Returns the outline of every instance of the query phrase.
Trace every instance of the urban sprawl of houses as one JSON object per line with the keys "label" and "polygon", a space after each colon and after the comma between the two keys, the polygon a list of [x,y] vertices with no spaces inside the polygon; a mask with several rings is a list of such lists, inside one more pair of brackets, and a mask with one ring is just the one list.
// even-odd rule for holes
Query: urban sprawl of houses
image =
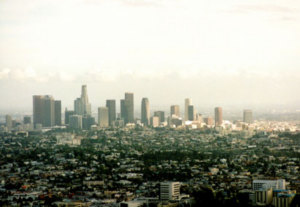
{"label": "urban sprawl of houses", "polygon": [[91,108],[86,95],[86,86],[83,86],[81,98],[75,100],[74,111],[66,111],[63,125],[61,118],[61,103],[48,96],[33,96],[33,121],[30,116],[25,116],[23,121],[13,120],[11,116],[6,115],[6,122],[0,125],[0,206],[104,206],[119,207],[160,206],[253,206],[300,207],[300,121],[253,121],[251,110],[245,110],[243,121],[223,121],[222,108],[215,108],[215,121],[210,117],[203,118],[196,113],[190,99],[185,100],[184,118],[180,117],[178,105],[171,106],[171,114],[167,119],[161,110],[150,117],[149,101],[145,97],[142,101],[141,120],[133,118],[133,94],[127,93],[121,103],[121,115],[117,118],[114,100],[108,100],[106,107],[100,107],[98,111],[98,125],[91,115]]}

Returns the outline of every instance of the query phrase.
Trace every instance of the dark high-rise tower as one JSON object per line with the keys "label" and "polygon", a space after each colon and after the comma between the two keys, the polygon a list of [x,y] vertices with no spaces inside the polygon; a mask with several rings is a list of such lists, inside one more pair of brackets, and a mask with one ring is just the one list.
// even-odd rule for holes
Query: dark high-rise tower
{"label": "dark high-rise tower", "polygon": [[190,121],[194,121],[195,119],[196,114],[195,109],[193,105],[189,105],[188,108],[188,120]]}
{"label": "dark high-rise tower", "polygon": [[132,93],[127,93],[129,92],[125,93],[125,121],[126,125],[128,123],[134,123],[134,94]]}
{"label": "dark high-rise tower", "polygon": [[114,100],[106,100],[106,106],[108,109],[109,125],[110,126],[112,126],[114,121],[116,120],[116,101]]}
{"label": "dark high-rise tower", "polygon": [[120,101],[120,114],[122,119],[125,120],[125,113],[126,115],[125,108],[125,101],[126,100],[122,99]]}
{"label": "dark high-rise tower", "polygon": [[37,124],[43,124],[44,110],[44,96],[39,95],[35,95],[34,97],[33,95],[33,121],[35,127],[36,125]]}
{"label": "dark high-rise tower", "polygon": [[187,121],[188,119],[188,109],[189,105],[192,105],[192,100],[190,98],[186,98],[185,101],[185,105],[184,120]]}
{"label": "dark high-rise tower", "polygon": [[55,102],[52,96],[50,96],[46,95],[45,97],[44,95],[44,120],[42,124],[45,127],[50,127],[54,126],[55,122]]}
{"label": "dark high-rise tower", "polygon": [[61,121],[62,112],[61,111],[61,101],[59,100],[55,100],[55,125],[57,126],[61,126],[62,122]]}
{"label": "dark high-rise tower", "polygon": [[150,107],[148,98],[144,98],[142,99],[141,110],[141,122],[146,126],[148,126],[150,123]]}
{"label": "dark high-rise tower", "polygon": [[221,126],[223,121],[223,117],[222,108],[220,107],[216,107],[215,110],[215,126]]}
{"label": "dark high-rise tower", "polygon": [[[54,126],[55,122],[55,114],[56,116],[55,109],[55,101],[53,97],[48,95],[43,96],[39,95],[35,95],[34,97],[33,95],[33,122],[35,127],[37,125],[35,124],[40,124],[44,127],[50,127]],[[61,104],[59,100],[60,106]],[[58,108],[60,107],[58,106],[57,106]]]}

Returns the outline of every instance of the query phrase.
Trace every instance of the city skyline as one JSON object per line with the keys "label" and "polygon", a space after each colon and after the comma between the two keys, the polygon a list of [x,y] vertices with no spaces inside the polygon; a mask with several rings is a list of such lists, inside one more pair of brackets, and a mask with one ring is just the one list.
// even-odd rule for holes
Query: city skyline
{"label": "city skyline", "polygon": [[[180,114],[179,105],[173,105],[169,106],[169,114],[162,110],[151,109],[149,99],[145,97],[142,98],[140,107],[142,112],[135,114],[134,105],[134,93],[130,92],[125,92],[125,98],[120,100],[120,111],[117,111],[116,99],[107,99],[105,106],[97,106],[98,112],[97,116],[99,126],[103,127],[106,126],[115,126],[115,120],[124,120],[124,124],[131,123],[135,123],[136,120],[140,120],[146,127],[151,123],[156,122],[160,123],[165,122],[167,117],[171,119],[176,119],[180,118],[184,121],[203,121],[203,115],[208,116],[204,118],[209,118],[208,114],[197,113],[197,110],[192,103],[192,98],[184,98],[185,108],[184,113]],[[34,126],[37,124],[48,126],[58,126],[62,125],[62,100],[54,100],[53,95],[33,95],[33,110],[32,114]],[[95,122],[91,109],[91,104],[88,100],[88,94],[87,85],[81,85],[81,97],[74,100],[74,105],[73,110],[65,108],[64,117],[64,123],[66,124],[70,123],[77,127],[79,126],[84,128],[89,127]],[[222,125],[223,117],[222,107],[215,107],[215,122],[217,126]],[[252,122],[252,111],[244,109],[243,114],[243,118],[244,122]],[[245,121],[245,112],[251,112],[251,116],[247,115],[247,121]],[[10,115],[6,115],[6,124],[9,120]],[[154,119],[158,117],[158,120]],[[27,114],[24,118],[28,116]]]}
{"label": "city skyline", "polygon": [[279,0],[271,2],[266,0],[226,1],[215,0],[211,2],[192,1],[150,0],[133,1],[121,0],[112,1],[76,0],[61,0],[58,5],[55,0],[36,1],[32,0],[26,1],[13,0],[0,2],[0,95],[5,101],[0,103],[0,110],[25,110],[31,108],[31,100],[27,98],[33,94],[55,94],[58,99],[65,99],[65,106],[70,107],[76,92],[74,88],[85,83],[90,86],[90,102],[101,106],[103,97],[120,99],[123,91],[134,91],[137,97],[147,94],[153,105],[171,105],[178,99],[192,97],[195,105],[245,105],[248,109],[256,106],[267,107],[275,105],[282,105],[288,108],[300,105],[300,98],[294,95],[296,89],[300,88],[299,78],[300,30],[299,17],[300,3],[292,0]]}
{"label": "city skyline", "polygon": [[[145,97],[140,99],[140,97],[134,98],[132,97],[136,95],[132,92],[124,92],[123,95],[127,96],[127,109],[132,102],[134,106],[137,102],[137,107],[130,109],[133,114],[130,119],[131,121],[126,120],[126,112],[125,99],[105,99],[104,104],[98,105],[88,102],[88,96],[87,85],[82,85],[80,98],[75,98],[73,107],[65,107],[64,100],[55,101],[55,113],[57,114],[61,113],[62,117],[57,115],[54,117],[55,121],[55,125],[61,125],[63,119],[65,123],[69,123],[69,117],[76,114],[81,115],[83,128],[85,128],[99,119],[98,115],[99,107],[108,107],[110,116],[109,120],[119,119],[123,119],[125,123],[133,123],[137,120],[142,120],[143,107],[141,112],[140,110],[143,105],[143,99],[147,99],[148,103],[149,123],[152,122],[152,116],[160,117],[160,120],[165,120],[161,117],[172,117],[172,110],[175,111],[174,106],[178,112],[179,111],[179,116],[173,118],[180,117],[185,121],[185,111],[180,111],[180,107],[184,108],[183,105],[187,106],[188,115],[190,116],[189,121],[198,121],[206,123],[210,123],[209,118],[216,117],[216,113],[214,109],[214,105],[207,106],[195,105],[192,104],[192,98],[185,98],[181,104],[165,106],[149,105],[149,99]],[[249,109],[249,107],[239,106],[241,107],[233,109],[221,106],[222,110],[224,108],[225,116],[224,120],[231,121],[240,120],[250,124],[255,119],[268,119],[269,116],[272,119],[287,119],[289,116],[291,120],[298,119],[299,110],[293,111],[282,110],[274,111],[269,111],[265,109],[261,111],[255,108]],[[14,111],[12,112],[8,111],[2,114],[14,117],[24,118],[32,115],[34,121],[34,110],[31,111],[23,112]],[[87,101],[86,105],[88,109],[88,114],[82,114],[82,110],[76,110],[77,106],[76,102],[81,98]],[[33,95],[33,97],[37,96],[44,97],[52,97],[54,96],[45,94],[43,95]],[[124,103],[124,115],[121,108],[122,100]],[[115,124],[111,121],[108,126],[112,126]],[[251,113],[249,115],[245,115],[246,111]],[[2,115],[0,121],[3,121],[4,117]],[[286,114],[291,113],[287,116],[283,116]],[[91,106],[93,106],[92,110],[90,111]],[[252,111],[254,111],[254,115],[252,115]]]}

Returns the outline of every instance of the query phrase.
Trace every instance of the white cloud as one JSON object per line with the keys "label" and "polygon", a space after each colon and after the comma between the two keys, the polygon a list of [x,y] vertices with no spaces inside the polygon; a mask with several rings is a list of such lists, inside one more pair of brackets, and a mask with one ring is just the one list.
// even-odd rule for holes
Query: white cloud
{"label": "white cloud", "polygon": [[26,82],[30,81],[41,82],[47,82],[51,76],[49,74],[47,75],[37,74],[35,70],[31,67],[27,67],[29,68],[21,69],[18,68],[14,69],[6,68],[1,70],[0,73],[0,80],[7,80],[19,82]]}
{"label": "white cloud", "polygon": [[8,79],[9,75],[11,70],[8,68],[4,68],[4,69],[0,71],[0,80],[3,79]]}
{"label": "white cloud", "polygon": [[294,13],[299,11],[293,7],[285,6],[285,5],[267,4],[245,4],[243,5],[237,5],[233,11],[240,12],[266,12],[283,13],[290,13],[288,14]]}

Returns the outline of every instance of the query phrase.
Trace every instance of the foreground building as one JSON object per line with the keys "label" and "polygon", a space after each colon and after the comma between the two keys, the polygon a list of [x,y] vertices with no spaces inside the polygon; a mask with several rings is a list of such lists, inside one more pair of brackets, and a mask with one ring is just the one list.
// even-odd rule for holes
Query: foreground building
{"label": "foreground building", "polygon": [[261,190],[261,189],[266,190],[270,188],[272,188],[274,190],[279,190],[277,189],[285,190],[286,188],[286,184],[285,179],[280,179],[276,180],[253,180],[253,189],[254,191]]}
{"label": "foreground building", "polygon": [[163,200],[167,200],[165,201],[171,200],[175,200],[179,199],[180,193],[180,183],[178,182],[161,182],[160,185],[160,199]]}

